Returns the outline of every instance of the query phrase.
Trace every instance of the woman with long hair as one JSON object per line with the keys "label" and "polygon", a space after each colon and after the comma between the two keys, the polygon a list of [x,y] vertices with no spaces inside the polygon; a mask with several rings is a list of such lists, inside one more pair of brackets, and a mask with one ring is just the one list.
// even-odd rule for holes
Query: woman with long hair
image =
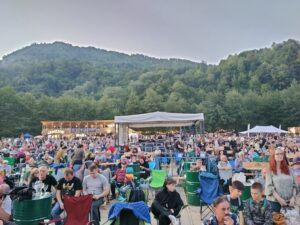
{"label": "woman with long hair", "polygon": [[285,154],[284,150],[278,147],[270,156],[270,162],[269,160],[270,169],[266,176],[265,193],[267,200],[271,203],[272,211],[275,212],[280,212],[281,207],[290,206],[294,206],[297,189],[295,178],[292,171],[289,167],[288,161]]}

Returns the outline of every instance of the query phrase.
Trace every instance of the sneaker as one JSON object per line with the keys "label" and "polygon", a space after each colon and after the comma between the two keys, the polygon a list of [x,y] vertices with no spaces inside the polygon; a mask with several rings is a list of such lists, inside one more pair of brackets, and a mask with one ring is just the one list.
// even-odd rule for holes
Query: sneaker
{"label": "sneaker", "polygon": [[171,220],[171,224],[174,225],[179,225],[179,221],[178,220],[175,216],[171,215],[169,215],[169,219]]}

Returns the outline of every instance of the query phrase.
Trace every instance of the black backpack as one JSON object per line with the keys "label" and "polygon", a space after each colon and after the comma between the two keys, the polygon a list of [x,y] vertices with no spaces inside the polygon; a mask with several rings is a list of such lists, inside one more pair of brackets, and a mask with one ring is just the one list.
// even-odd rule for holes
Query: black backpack
{"label": "black backpack", "polygon": [[21,187],[16,187],[9,193],[12,200],[20,200],[18,201],[28,200],[32,199],[33,194],[35,191],[34,189],[26,186],[19,186]]}
{"label": "black backpack", "polygon": [[130,192],[129,198],[129,202],[135,202],[144,201],[145,203],[145,194],[143,190],[137,189],[132,189]]}

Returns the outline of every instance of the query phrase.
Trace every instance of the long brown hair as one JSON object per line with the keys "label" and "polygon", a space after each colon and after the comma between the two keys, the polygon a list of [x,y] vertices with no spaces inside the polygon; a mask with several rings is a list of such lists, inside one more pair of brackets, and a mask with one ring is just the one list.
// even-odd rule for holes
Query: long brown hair
{"label": "long brown hair", "polygon": [[[289,175],[290,174],[288,162],[286,155],[284,151],[282,151],[283,155],[283,159],[280,164],[280,168],[281,172],[287,175]],[[269,160],[270,169],[276,176],[277,174],[277,168],[276,164],[275,155],[276,149],[275,152],[274,150],[270,156],[270,162]]]}

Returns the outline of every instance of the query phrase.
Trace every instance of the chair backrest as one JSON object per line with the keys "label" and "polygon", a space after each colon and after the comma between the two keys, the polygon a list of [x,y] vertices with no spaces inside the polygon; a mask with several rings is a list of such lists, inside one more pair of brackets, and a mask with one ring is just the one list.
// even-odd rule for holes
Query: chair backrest
{"label": "chair backrest", "polygon": [[145,147],[145,152],[152,152],[153,150],[153,148],[151,147],[147,147],[149,146]]}
{"label": "chair backrest", "polygon": [[15,162],[15,158],[11,157],[4,157],[4,160],[8,161],[8,165],[13,166],[14,166]]}
{"label": "chair backrest", "polygon": [[235,170],[235,161],[233,160],[229,160],[231,161],[228,161],[233,171]]}
{"label": "chair backrest", "polygon": [[165,179],[167,175],[167,172],[164,170],[152,170],[152,174],[151,177],[152,177],[151,181],[150,186],[158,187],[162,187],[164,183]]}
{"label": "chair backrest", "polygon": [[154,170],[156,164],[155,161],[149,161],[148,164],[149,164],[149,168],[150,170]]}
{"label": "chair backrest", "polygon": [[89,214],[91,207],[93,198],[92,195],[88,195],[84,196],[76,197],[69,196],[65,196],[64,201],[65,211],[66,209],[67,215],[65,225],[84,225],[88,224],[89,220]]}

